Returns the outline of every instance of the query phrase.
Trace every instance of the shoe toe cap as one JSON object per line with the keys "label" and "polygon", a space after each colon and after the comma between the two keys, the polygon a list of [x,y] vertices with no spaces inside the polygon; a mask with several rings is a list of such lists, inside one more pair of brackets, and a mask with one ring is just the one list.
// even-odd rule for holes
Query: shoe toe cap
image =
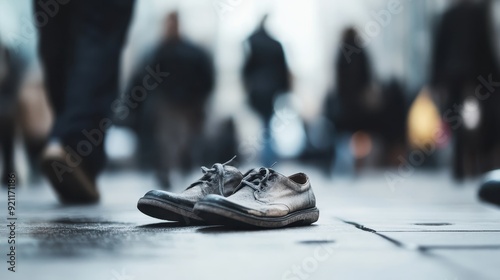
{"label": "shoe toe cap", "polygon": [[145,194],[143,198],[149,199],[153,199],[163,201],[169,202],[175,204],[180,204],[189,207],[194,207],[195,203],[195,202],[186,197],[183,197],[182,195],[169,192],[160,190],[151,190]]}

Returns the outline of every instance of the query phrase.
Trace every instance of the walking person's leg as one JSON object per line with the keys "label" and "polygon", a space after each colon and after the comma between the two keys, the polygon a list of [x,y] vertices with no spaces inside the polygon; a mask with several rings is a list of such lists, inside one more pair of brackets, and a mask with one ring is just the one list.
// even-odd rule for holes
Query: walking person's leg
{"label": "walking person's leg", "polygon": [[[67,4],[58,6],[57,12],[47,20],[46,24],[38,28],[39,37],[38,48],[39,56],[41,61],[44,79],[44,84],[47,91],[50,104],[56,118],[59,118],[63,113],[65,109],[65,105],[66,96],[65,92],[67,83],[68,67],[71,63],[71,51],[73,48],[73,43],[70,39],[71,32],[70,21],[71,12],[75,5],[72,1]],[[35,8],[35,13],[46,14],[39,1],[35,0],[33,4]],[[55,125],[53,131],[59,130]]]}
{"label": "walking person's leg", "polygon": [[15,172],[14,155],[14,147],[15,127],[14,118],[9,118],[4,125],[0,126],[0,143],[1,149],[0,153],[3,158],[3,163],[2,161],[3,166],[1,176],[2,182],[0,183],[4,186],[6,186],[8,179],[9,173]]}
{"label": "walking person's leg", "polygon": [[171,186],[171,174],[172,168],[176,166],[175,162],[180,143],[179,137],[180,133],[180,128],[175,109],[174,111],[164,96],[158,95],[154,97],[156,100],[156,105],[153,110],[154,117],[153,121],[154,133],[153,132],[155,170],[157,179],[160,185],[164,189],[169,189]]}
{"label": "walking person's leg", "polygon": [[54,24],[53,30],[62,22],[55,21],[40,29],[41,55],[45,66],[46,76],[49,92],[54,88],[54,84],[62,86],[59,93],[50,92],[52,103],[56,111],[56,120],[51,136],[51,141],[56,143],[48,146],[44,158],[44,171],[63,201],[72,202],[93,202],[99,198],[95,183],[96,177],[105,165],[104,144],[105,131],[111,124],[111,104],[117,96],[119,62],[133,8],[133,0],[114,0],[110,1],[89,0],[85,1],[73,1],[60,8],[60,13],[66,11],[68,16],[65,21],[68,27],[65,39],[50,47],[65,51],[66,55],[62,64],[66,66],[61,74],[61,78],[51,82],[50,77],[57,76],[52,73],[58,70],[46,65],[52,65],[53,56],[44,55],[44,50],[48,51],[46,45],[50,43],[48,25]]}

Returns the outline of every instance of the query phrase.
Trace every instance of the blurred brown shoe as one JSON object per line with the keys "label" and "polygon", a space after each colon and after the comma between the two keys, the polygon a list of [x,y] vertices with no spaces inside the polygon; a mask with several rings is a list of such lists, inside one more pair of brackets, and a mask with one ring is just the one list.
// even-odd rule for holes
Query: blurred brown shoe
{"label": "blurred brown shoe", "polygon": [[72,161],[72,155],[67,152],[60,144],[50,143],[43,152],[41,165],[42,171],[49,180],[52,186],[58,195],[61,202],[71,204],[85,204],[94,203],[99,200],[99,194],[96,185],[96,179],[89,175],[84,170],[80,162]]}

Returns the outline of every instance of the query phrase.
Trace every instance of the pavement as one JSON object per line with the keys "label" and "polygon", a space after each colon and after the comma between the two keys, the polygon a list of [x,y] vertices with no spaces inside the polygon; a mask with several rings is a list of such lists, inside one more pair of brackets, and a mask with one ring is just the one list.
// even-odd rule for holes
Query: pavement
{"label": "pavement", "polygon": [[[136,209],[137,199],[156,185],[152,174],[129,171],[103,174],[99,180],[102,202],[93,206],[61,206],[46,182],[27,186],[20,186],[16,189],[15,230],[15,263],[9,263],[10,246],[8,242],[10,234],[7,205],[7,192],[3,189],[0,209],[3,213],[0,231],[0,279],[102,279],[107,280],[178,279],[427,279],[451,280],[472,279],[500,279],[500,208],[480,203],[476,194],[478,181],[474,180],[459,184],[452,181],[447,171],[423,171],[389,177],[387,171],[370,171],[355,177],[331,178],[312,168],[298,165],[283,165],[275,168],[285,174],[304,170],[310,176],[320,212],[320,220],[312,226],[269,230],[240,230],[216,226],[185,226],[171,222],[166,222],[145,216]],[[181,190],[202,173],[198,172],[177,180],[175,190]],[[15,272],[7,270],[15,264]],[[396,169],[391,174],[398,174]]]}

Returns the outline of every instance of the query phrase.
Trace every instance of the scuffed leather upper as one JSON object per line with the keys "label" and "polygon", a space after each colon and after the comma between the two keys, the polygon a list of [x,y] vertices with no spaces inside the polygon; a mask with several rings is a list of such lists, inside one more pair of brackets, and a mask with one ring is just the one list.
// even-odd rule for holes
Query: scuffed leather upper
{"label": "scuffed leather upper", "polygon": [[226,165],[220,167],[223,168],[222,176],[216,172],[207,172],[204,176],[194,183],[181,193],[174,193],[158,190],[149,191],[145,196],[151,196],[179,203],[189,207],[194,207],[194,204],[209,194],[215,194],[224,196],[228,196],[232,194],[237,186],[239,185],[243,177],[242,173],[235,167]]}
{"label": "scuffed leather upper", "polygon": [[220,190],[219,191],[220,178],[217,174],[213,174],[206,180],[200,179],[198,184],[191,186],[180,194],[186,197],[191,197],[200,198],[205,196],[209,194],[216,194],[224,196],[228,196],[232,194],[236,188],[240,183],[243,177],[242,173],[236,168],[232,166],[224,166],[224,172],[222,178],[222,194]]}
{"label": "scuffed leather upper", "polygon": [[[287,177],[271,169],[262,168],[259,170],[255,170],[249,173],[238,187],[233,195],[225,198],[220,196],[210,195],[205,198],[207,200],[215,200],[222,205],[245,212],[252,215],[264,217],[278,217],[286,215],[299,210],[315,207],[316,203],[314,194],[312,190],[310,182],[306,174],[302,173],[298,173]],[[263,178],[266,174],[267,169],[269,173],[267,178]],[[253,187],[249,186],[245,181],[249,182]]]}

